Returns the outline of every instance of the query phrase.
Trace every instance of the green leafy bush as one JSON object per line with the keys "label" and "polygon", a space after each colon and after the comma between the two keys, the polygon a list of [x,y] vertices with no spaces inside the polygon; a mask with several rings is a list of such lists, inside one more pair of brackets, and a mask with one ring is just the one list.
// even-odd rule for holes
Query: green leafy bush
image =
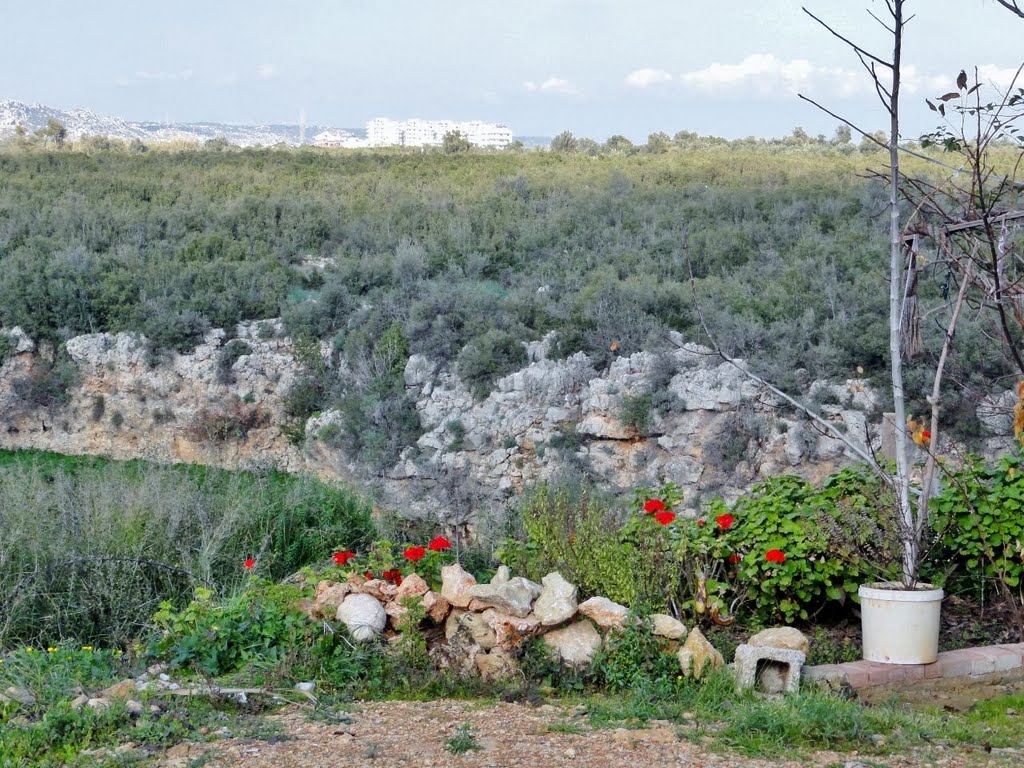
{"label": "green leafy bush", "polygon": [[680,673],[680,667],[676,656],[669,650],[669,641],[653,634],[649,620],[632,614],[622,631],[609,634],[607,643],[594,661],[594,674],[601,685],[613,691],[649,689],[656,687],[673,688]]}
{"label": "green leafy bush", "polygon": [[986,581],[1005,595],[1014,596],[1021,606],[1024,602],[1020,597],[1024,580],[1024,460],[1018,453],[990,464],[977,457],[970,457],[962,468],[948,476],[943,492],[931,502],[934,528],[938,531],[942,548],[941,558],[947,565],[960,570],[956,577],[966,585],[984,594]]}
{"label": "green leafy bush", "polygon": [[621,400],[621,407],[619,417],[623,425],[633,430],[640,435],[646,434],[651,425],[653,401],[650,392],[636,395],[624,395]]}
{"label": "green leafy bush", "polygon": [[2,366],[14,353],[17,347],[17,345],[13,337],[6,333],[0,332],[0,366]]}
{"label": "green leafy bush", "polygon": [[742,609],[744,619],[755,623],[806,620],[830,602],[842,603],[855,596],[860,583],[892,575],[899,561],[890,501],[879,481],[862,470],[846,469],[829,478],[820,489],[796,477],[778,477],[761,484],[730,507],[719,499],[711,502],[699,518],[678,517],[674,511],[681,498],[671,483],[657,490],[638,489],[632,508],[615,513],[614,504],[585,488],[571,484],[539,487],[525,497],[520,510],[524,539],[505,542],[499,556],[513,568],[535,579],[557,569],[586,595],[601,594],[629,606],[689,613],[699,621],[711,616],[723,619]]}
{"label": "green leafy bush", "polygon": [[[879,480],[863,470],[846,469],[830,477],[819,489],[796,477],[784,476],[767,480],[729,507],[718,499],[708,506],[705,526],[686,524],[694,540],[719,535],[729,548],[735,591],[755,620],[761,622],[806,620],[831,601],[842,603],[855,596],[860,583],[893,576],[899,561],[895,522],[891,515],[892,504]],[[719,521],[727,514],[732,520],[724,531]],[[725,589],[718,593],[724,604]]]}
{"label": "green leafy bush", "polygon": [[299,654],[317,641],[318,626],[297,610],[296,606],[303,594],[297,586],[274,585],[256,578],[244,591],[226,600],[214,601],[212,591],[202,588],[196,590],[195,599],[179,611],[170,601],[165,601],[153,617],[158,633],[150,643],[148,651],[155,658],[167,660],[175,667],[191,668],[204,675],[217,676],[237,670],[247,664],[273,665],[279,663],[289,654]]}

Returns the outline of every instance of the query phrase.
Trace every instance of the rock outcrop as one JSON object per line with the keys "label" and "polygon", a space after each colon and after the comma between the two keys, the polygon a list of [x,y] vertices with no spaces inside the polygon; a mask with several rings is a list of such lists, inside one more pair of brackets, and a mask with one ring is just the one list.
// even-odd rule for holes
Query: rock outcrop
{"label": "rock outcrop", "polygon": [[[324,441],[345,421],[341,412],[325,411],[307,421],[301,447],[285,434],[285,401],[300,369],[279,320],[243,323],[228,332],[213,329],[189,354],[171,354],[161,361],[150,360],[144,340],[132,334],[90,334],[69,339],[64,346],[79,381],[62,406],[33,403],[24,382],[44,374],[53,350],[35,343],[19,329],[6,329],[15,349],[0,366],[0,446],[251,469],[273,467],[356,484],[374,482],[377,503],[412,517],[428,517],[442,524],[474,523],[464,510],[499,515],[511,497],[533,482],[554,476],[568,466],[581,466],[612,491],[672,481],[683,490],[682,513],[712,493],[732,500],[762,478],[785,472],[819,480],[853,459],[841,442],[812,429],[791,411],[780,411],[774,399],[732,365],[719,361],[706,349],[673,335],[674,350],[619,357],[600,372],[585,353],[549,360],[552,337],[528,344],[528,366],[500,379],[485,399],[477,400],[454,371],[416,354],[407,361],[403,378],[424,432],[383,475]],[[863,380],[813,383],[808,387],[822,414],[858,441],[878,419],[879,399]],[[1006,429],[1005,399],[996,397],[981,410],[988,433]],[[646,418],[625,417],[627,403],[649,394],[654,402]]]}

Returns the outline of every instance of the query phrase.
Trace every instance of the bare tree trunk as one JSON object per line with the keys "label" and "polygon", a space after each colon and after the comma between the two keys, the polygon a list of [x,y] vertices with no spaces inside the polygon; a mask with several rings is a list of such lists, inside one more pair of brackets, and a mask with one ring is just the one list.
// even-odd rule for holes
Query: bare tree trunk
{"label": "bare tree trunk", "polygon": [[896,432],[895,436],[896,472],[894,479],[901,518],[902,570],[904,585],[911,588],[917,580],[918,553],[917,526],[910,496],[910,478],[907,440],[906,411],[902,364],[902,315],[904,307],[904,250],[899,203],[900,166],[899,147],[900,130],[899,115],[899,93],[901,82],[901,62],[903,31],[903,0],[895,0],[890,7],[894,21],[893,34],[892,85],[889,96],[890,128],[889,148],[890,226],[890,351],[893,401]]}

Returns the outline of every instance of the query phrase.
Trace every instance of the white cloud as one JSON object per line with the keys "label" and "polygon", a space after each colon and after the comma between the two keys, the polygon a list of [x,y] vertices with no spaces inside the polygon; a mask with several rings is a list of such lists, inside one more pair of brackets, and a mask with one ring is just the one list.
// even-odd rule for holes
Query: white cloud
{"label": "white cloud", "polygon": [[575,95],[579,93],[575,86],[569,81],[560,77],[551,76],[539,84],[533,81],[524,81],[523,86],[527,92],[534,92],[549,93],[567,95]]}
{"label": "white cloud", "polygon": [[1005,91],[1013,85],[1015,88],[1024,86],[1024,73],[1019,77],[1017,77],[1018,69],[1014,67],[1005,68],[990,64],[980,65],[978,69],[979,78],[981,82],[993,86],[1001,91]]}
{"label": "white cloud", "polygon": [[[678,80],[688,87],[715,94],[767,97],[792,97],[799,92],[816,97],[848,97],[874,94],[874,87],[868,74],[861,69],[819,66],[805,59],[781,60],[772,54],[750,54],[736,64],[714,63],[704,68],[680,74]],[[921,72],[915,65],[905,64],[902,73],[902,90],[909,95],[935,96],[955,89],[956,73],[941,75]],[[1017,69],[988,64],[979,66],[979,77],[982,83],[1004,90],[1009,87]],[[648,70],[639,70],[635,75]]]}
{"label": "white cloud", "polygon": [[264,63],[259,66],[256,71],[256,78],[262,80],[266,80],[274,78],[279,73],[275,65],[267,63]]}
{"label": "white cloud", "polygon": [[651,68],[641,68],[630,73],[625,79],[625,84],[630,87],[644,89],[655,85],[672,81],[673,78],[671,74],[663,70]]}
{"label": "white cloud", "polygon": [[713,63],[707,67],[681,74],[678,80],[691,87],[708,92],[741,91],[760,96],[791,96],[801,91],[824,89],[834,95],[846,96],[868,91],[871,86],[866,75],[856,70],[834,67],[824,67],[816,65],[806,59],[780,60],[772,54],[750,54],[737,64]]}
{"label": "white cloud", "polygon": [[184,82],[192,79],[194,72],[190,68],[176,72],[172,72],[162,71],[154,72],[143,70],[137,71],[130,76],[122,77],[117,80],[118,85],[126,86],[144,83],[159,83]]}

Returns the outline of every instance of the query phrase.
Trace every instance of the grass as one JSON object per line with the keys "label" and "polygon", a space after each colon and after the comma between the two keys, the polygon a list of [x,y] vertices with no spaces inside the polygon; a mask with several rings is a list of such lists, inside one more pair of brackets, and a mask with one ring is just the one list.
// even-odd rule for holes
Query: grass
{"label": "grass", "polygon": [[[768,759],[780,754],[804,759],[817,751],[855,752],[866,766],[886,755],[943,747],[943,755],[969,758],[987,750],[1024,747],[1024,692],[980,702],[966,713],[913,709],[894,700],[873,707],[813,689],[778,700],[736,693],[729,672],[719,669],[698,684],[682,678],[649,682],[634,690],[612,693],[590,692],[582,696],[550,697],[553,704],[576,707],[580,718],[560,716],[547,725],[548,733],[578,735],[597,729],[648,727],[652,721],[675,723],[679,739],[696,743],[706,750]],[[279,725],[265,717],[271,710],[254,696],[245,705],[227,697],[165,698],[139,693],[146,710],[133,718],[120,703],[105,710],[73,709],[69,701],[81,691],[91,695],[115,682],[138,674],[149,660],[115,652],[66,646],[52,649],[21,649],[6,656],[0,664],[0,691],[11,685],[28,691],[37,699],[34,705],[0,704],[0,768],[83,768],[96,762],[82,751],[109,749],[131,741],[141,752],[163,749],[183,741],[204,742],[233,737],[275,741],[285,737]],[[348,697],[332,694],[328,684],[318,685],[319,703],[308,712],[309,719],[331,725],[349,723]],[[446,738],[443,748],[453,755],[483,749],[469,725],[464,723]],[[460,691],[485,707],[496,701],[473,686]],[[116,758],[122,764],[133,759],[130,755]]]}
{"label": "grass", "polygon": [[[915,710],[894,700],[874,707],[842,698],[830,692],[808,689],[797,695],[772,700],[749,694],[736,694],[729,673],[719,670],[698,686],[683,680],[672,693],[655,687],[614,695],[592,695],[580,700],[592,728],[644,728],[653,720],[678,723],[680,738],[701,743],[710,749],[743,754],[752,757],[775,757],[781,753],[805,756],[820,749],[879,756],[939,744],[951,750],[974,751],[980,748],[1024,748],[1024,693],[977,703],[968,713],[945,712],[935,709]],[[571,723],[549,726],[550,731],[576,732]]]}
{"label": "grass", "polygon": [[247,557],[257,558],[257,575],[280,580],[305,565],[324,560],[337,546],[356,549],[370,541],[374,531],[368,504],[350,492],[327,486],[314,479],[273,472],[235,472],[204,467],[158,465],[142,461],[123,462],[31,451],[0,451],[0,647],[45,646],[61,638],[74,638],[81,644],[125,647],[147,630],[148,620],[164,599],[179,605],[200,585],[228,595],[250,577],[242,565]]}

